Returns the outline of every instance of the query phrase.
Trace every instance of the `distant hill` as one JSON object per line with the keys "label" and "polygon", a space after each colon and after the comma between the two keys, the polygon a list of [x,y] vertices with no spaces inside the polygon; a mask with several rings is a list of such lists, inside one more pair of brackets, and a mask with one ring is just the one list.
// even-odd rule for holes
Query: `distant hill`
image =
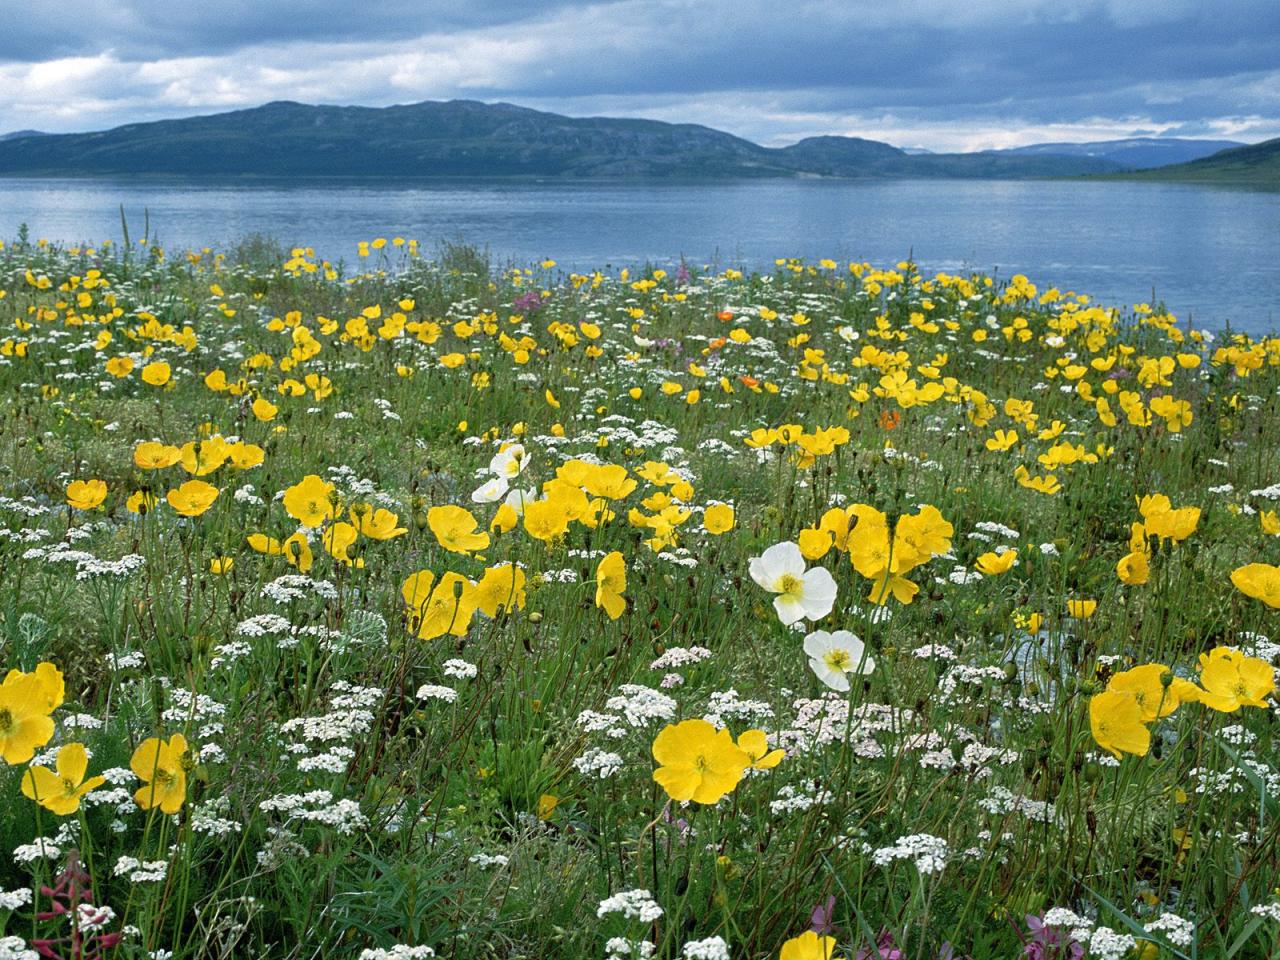
{"label": "distant hill", "polygon": [[1196,160],[1224,150],[1245,145],[1236,141],[1169,138],[1139,138],[1077,143],[1043,143],[993,152],[1017,156],[1065,156],[1090,157],[1109,161],[1127,169],[1140,170]]}
{"label": "distant hill", "polygon": [[971,153],[921,155],[910,158],[921,176],[987,179],[1012,179],[1032,177],[1045,178],[1075,176],[1114,171],[1122,169],[1112,161],[1088,156],[1036,155],[1023,156],[1001,151],[984,151]]}
{"label": "distant hill", "polygon": [[424,178],[457,177],[708,179],[781,177],[880,178],[1016,178],[1073,176],[1121,171],[1139,154],[1118,147],[1105,153],[1083,149],[1097,145],[1057,145],[963,154],[906,151],[874,140],[833,136],[811,137],[787,147],[769,148],[705,126],[636,119],[568,117],[507,104],[454,99],[380,108],[307,105],[285,101],[228,113],[128,125],[91,133],[49,134],[25,131],[0,137],[0,176],[91,176],[95,175],[306,178]]}
{"label": "distant hill", "polygon": [[1280,137],[1255,144],[1232,148],[1195,161],[1154,169],[1118,175],[1128,179],[1231,183],[1280,186]]}
{"label": "distant hill", "polygon": [[911,166],[911,157],[905,151],[882,142],[853,137],[819,136],[807,138],[787,147],[778,148],[773,151],[788,168],[798,172],[821,176],[842,177],[859,176],[876,177],[901,175],[901,171]]}
{"label": "distant hill", "polygon": [[0,134],[0,142],[8,140],[34,136],[45,136],[41,131],[31,130],[21,130]]}
{"label": "distant hill", "polygon": [[153,174],[199,176],[344,177],[535,176],[751,176],[788,174],[761,146],[709,128],[644,120],[567,118],[506,104],[452,101],[377,108],[320,106],[278,101],[256,108],[206,116],[127,125],[96,133],[53,135],[0,142],[0,174]]}

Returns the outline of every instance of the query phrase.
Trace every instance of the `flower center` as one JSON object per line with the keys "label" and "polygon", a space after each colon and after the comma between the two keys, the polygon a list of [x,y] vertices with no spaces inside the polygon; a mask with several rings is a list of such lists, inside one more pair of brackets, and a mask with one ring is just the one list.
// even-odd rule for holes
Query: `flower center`
{"label": "flower center", "polygon": [[778,581],[778,592],[790,595],[796,595],[801,592],[803,585],[802,579],[792,574],[788,573],[783,575]]}
{"label": "flower center", "polygon": [[7,737],[14,735],[16,725],[9,709],[0,709],[0,736]]}
{"label": "flower center", "polygon": [[852,667],[852,659],[848,650],[842,649],[829,650],[823,657],[823,660],[828,667],[839,672],[846,672]]}

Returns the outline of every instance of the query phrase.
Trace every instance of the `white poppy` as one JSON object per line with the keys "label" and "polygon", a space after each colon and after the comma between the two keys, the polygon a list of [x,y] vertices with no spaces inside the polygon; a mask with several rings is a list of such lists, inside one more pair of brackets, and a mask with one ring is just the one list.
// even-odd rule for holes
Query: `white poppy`
{"label": "white poppy", "polygon": [[839,630],[834,632],[816,631],[807,635],[804,642],[804,649],[809,658],[809,665],[820,681],[832,689],[843,692],[850,690],[849,674],[870,674],[874,670],[875,662],[865,651],[865,647],[861,639],[849,631]]}
{"label": "white poppy", "polygon": [[750,574],[757,584],[775,595],[774,607],[782,623],[789,626],[803,618],[817,620],[826,616],[833,608],[837,591],[836,583],[829,571],[820,566],[806,572],[804,559],[798,544],[786,540],[769,548],[760,557],[752,558],[749,567]]}
{"label": "white poppy", "polygon": [[509,480],[518,476],[523,472],[528,461],[525,448],[520,444],[513,444],[493,456],[489,465],[490,471],[497,477]]}
{"label": "white poppy", "polygon": [[526,506],[535,502],[539,499],[534,488],[525,489],[513,488],[506,496],[505,502],[515,513],[517,517],[522,517]]}
{"label": "white poppy", "polygon": [[472,501],[478,503],[493,503],[504,498],[507,494],[509,487],[508,481],[502,477],[496,477],[489,480],[474,491],[471,496]]}

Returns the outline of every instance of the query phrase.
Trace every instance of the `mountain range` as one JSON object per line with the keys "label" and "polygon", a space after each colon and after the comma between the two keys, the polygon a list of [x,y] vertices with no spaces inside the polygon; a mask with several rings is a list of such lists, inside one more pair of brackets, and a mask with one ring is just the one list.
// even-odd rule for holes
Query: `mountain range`
{"label": "mountain range", "polygon": [[[1006,150],[946,154],[904,150],[875,140],[837,136],[809,137],[786,147],[766,147],[710,127],[639,119],[569,117],[508,104],[453,99],[387,107],[315,106],[285,101],[219,114],[132,124],[94,133],[52,134],[30,130],[0,135],[0,176],[72,176],[127,175],[219,177],[345,178],[523,177],[601,179],[718,179],[778,177],[845,178],[1022,178],[1114,174],[1222,155],[1223,148],[1253,150],[1230,141],[1141,138],[1085,144],[1043,144]],[[1268,168],[1264,163],[1250,165],[1251,177]]]}
{"label": "mountain range", "polygon": [[1237,147],[1184,163],[1115,175],[1129,179],[1144,179],[1196,182],[1231,183],[1251,185],[1280,186],[1280,137],[1255,144]]}

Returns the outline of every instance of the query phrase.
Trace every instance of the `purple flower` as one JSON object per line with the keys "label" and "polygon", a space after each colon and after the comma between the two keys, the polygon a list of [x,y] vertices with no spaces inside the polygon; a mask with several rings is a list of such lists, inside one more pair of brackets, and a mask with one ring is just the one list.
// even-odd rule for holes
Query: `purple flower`
{"label": "purple flower", "polygon": [[810,929],[819,936],[831,934],[834,928],[833,918],[836,899],[833,895],[829,895],[824,902],[815,906],[812,912]]}
{"label": "purple flower", "polygon": [[518,312],[522,314],[529,314],[534,312],[540,308],[542,304],[542,296],[536,291],[530,291],[513,300],[513,308]]}
{"label": "purple flower", "polygon": [[1019,930],[1018,935],[1024,946],[1023,956],[1031,960],[1082,960],[1084,953],[1084,947],[1068,935],[1045,925],[1042,918],[1028,913],[1025,918],[1029,936],[1025,937]]}
{"label": "purple flower", "polygon": [[888,929],[882,928],[878,936],[874,953],[870,948],[862,948],[855,955],[855,960],[903,960],[903,952],[896,947],[893,935]]}

